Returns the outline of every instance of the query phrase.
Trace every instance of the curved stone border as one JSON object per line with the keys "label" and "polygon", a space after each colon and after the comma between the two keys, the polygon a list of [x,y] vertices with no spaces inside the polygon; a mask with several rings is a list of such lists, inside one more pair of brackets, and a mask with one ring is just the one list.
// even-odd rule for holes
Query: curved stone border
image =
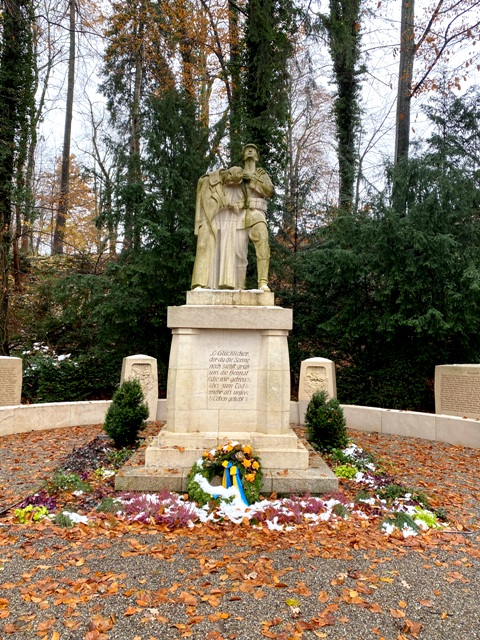
{"label": "curved stone border", "polygon": [[[342,405],[349,428],[365,431],[419,438],[474,448],[480,448],[480,420],[435,414],[393,410],[351,405]],[[87,401],[89,402],[51,403],[0,407],[0,436],[31,431],[72,426],[92,425],[102,423],[111,401]],[[158,399],[156,421],[166,420],[166,399]],[[290,421],[296,424],[300,423],[298,402],[290,402]]]}
{"label": "curved stone border", "polygon": [[[111,401],[85,401],[79,402],[49,403],[0,407],[0,436],[25,432],[72,426],[81,426],[102,424]],[[166,400],[158,400],[156,420],[165,420],[166,412]]]}
{"label": "curved stone border", "polygon": [[347,426],[353,429],[410,437],[414,437],[456,445],[474,448],[480,448],[480,420],[445,415],[404,411],[349,405],[342,405],[347,422]]}

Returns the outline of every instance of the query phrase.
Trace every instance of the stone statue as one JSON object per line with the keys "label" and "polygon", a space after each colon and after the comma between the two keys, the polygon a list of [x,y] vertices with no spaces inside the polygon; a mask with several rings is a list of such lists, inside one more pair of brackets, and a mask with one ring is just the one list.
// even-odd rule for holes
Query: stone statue
{"label": "stone statue", "polygon": [[266,172],[255,165],[259,157],[256,145],[248,144],[243,151],[244,168],[236,167],[218,170],[201,177],[197,185],[195,232],[197,236],[197,250],[192,279],[192,289],[202,288],[221,289],[245,289],[248,246],[249,238],[254,243],[257,260],[258,285],[261,290],[268,291],[268,273],[270,253],[268,241],[268,230],[265,218],[267,199],[273,195],[273,186]]}
{"label": "stone statue", "polygon": [[274,191],[272,183],[267,173],[263,169],[255,167],[259,159],[257,147],[252,144],[247,144],[243,150],[244,169],[243,176],[245,191],[245,210],[239,228],[239,235],[237,239],[239,256],[238,263],[238,268],[243,270],[240,279],[242,289],[245,285],[248,247],[248,239],[252,240],[255,248],[257,263],[258,287],[264,291],[270,291],[268,284],[268,275],[270,255],[268,232],[265,215],[267,208],[267,199],[272,197]]}

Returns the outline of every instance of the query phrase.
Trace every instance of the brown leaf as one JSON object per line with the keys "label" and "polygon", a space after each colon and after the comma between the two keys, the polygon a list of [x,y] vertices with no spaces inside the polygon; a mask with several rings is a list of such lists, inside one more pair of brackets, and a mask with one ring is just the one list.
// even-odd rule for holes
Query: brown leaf
{"label": "brown leaf", "polygon": [[113,628],[113,622],[111,618],[108,618],[101,615],[96,615],[92,617],[92,618],[88,626],[89,630],[93,630],[96,629],[101,632],[105,632]]}
{"label": "brown leaf", "polygon": [[419,599],[419,602],[422,606],[427,607],[433,607],[433,601],[429,600],[427,600]]}
{"label": "brown leaf", "polygon": [[406,615],[404,611],[397,609],[398,610],[390,609],[390,613],[391,617],[398,619],[400,618],[404,618]]}
{"label": "brown leaf", "polygon": [[6,624],[3,628],[4,633],[10,634],[18,632],[14,624],[10,623],[8,624]]}
{"label": "brown leaf", "polygon": [[44,621],[39,623],[37,627],[37,631],[47,631],[51,629],[54,625],[56,622],[56,618],[51,618],[53,619],[48,619]]}
{"label": "brown leaf", "polygon": [[198,599],[191,594],[185,591],[182,591],[179,596],[179,597],[186,605],[193,606],[197,606],[198,604]]}
{"label": "brown leaf", "polygon": [[417,638],[421,631],[423,627],[424,626],[420,623],[414,622],[406,618],[403,630],[403,632],[411,635],[416,638]]}
{"label": "brown leaf", "polygon": [[138,607],[128,606],[124,613],[124,616],[129,616],[133,615],[138,612],[142,610]]}

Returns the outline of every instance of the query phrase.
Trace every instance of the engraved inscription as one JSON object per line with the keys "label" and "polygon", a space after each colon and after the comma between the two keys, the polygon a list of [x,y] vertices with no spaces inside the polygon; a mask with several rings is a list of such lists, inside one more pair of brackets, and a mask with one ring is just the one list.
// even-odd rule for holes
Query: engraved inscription
{"label": "engraved inscription", "polygon": [[239,403],[244,403],[249,399],[250,385],[251,381],[250,372],[250,352],[239,350],[215,350],[210,353],[208,364],[208,374],[207,381],[209,402],[234,404]]}
{"label": "engraved inscription", "polygon": [[310,397],[317,391],[327,391],[327,379],[326,368],[322,366],[316,366],[314,367],[308,367],[306,371],[305,377],[304,390],[306,394]]}
{"label": "engraved inscription", "polygon": [[454,412],[459,415],[464,414],[480,414],[480,376],[475,371],[471,374],[463,375],[441,375],[441,381],[440,404],[440,412]]}
{"label": "engraved inscription", "polygon": [[154,379],[151,365],[147,363],[137,363],[132,365],[132,372],[131,377],[139,381],[145,396],[147,396],[149,391],[153,390],[154,384]]}
{"label": "engraved inscription", "polygon": [[0,367],[0,406],[4,406],[17,404],[17,395],[19,386],[21,386],[21,380],[18,369],[8,366]]}

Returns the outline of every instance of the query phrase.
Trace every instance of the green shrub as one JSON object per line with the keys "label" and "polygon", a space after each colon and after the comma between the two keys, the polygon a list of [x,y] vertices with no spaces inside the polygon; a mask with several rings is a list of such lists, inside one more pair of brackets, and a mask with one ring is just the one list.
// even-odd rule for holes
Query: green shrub
{"label": "green shrub", "polygon": [[111,404],[107,412],[103,428],[107,435],[113,440],[115,447],[119,448],[133,446],[137,443],[138,432],[145,427],[145,421],[148,417],[149,413],[148,407],[145,402],[143,392],[140,384],[138,380],[127,380],[122,383],[113,396]]}
{"label": "green shrub", "polygon": [[35,343],[31,349],[22,354],[23,364],[23,379],[22,394],[24,401],[32,403],[60,402],[105,399],[111,397],[116,384],[113,380],[118,379],[119,360],[111,354],[99,356],[94,353],[80,355],[75,357],[70,355],[59,355],[52,349],[41,343]]}
{"label": "green shrub", "polygon": [[76,473],[67,471],[63,469],[57,469],[53,474],[51,480],[46,482],[45,485],[50,494],[54,494],[63,491],[82,491],[86,493],[91,491],[90,485],[82,480],[80,476]]}
{"label": "green shrub", "polygon": [[334,472],[337,477],[351,479],[355,477],[357,473],[357,468],[350,465],[346,464],[334,468]]}
{"label": "green shrub", "polygon": [[334,399],[327,400],[327,393],[324,391],[314,393],[308,406],[305,416],[305,421],[307,438],[312,445],[318,449],[325,451],[329,451],[335,448],[343,448],[347,446],[348,440],[346,430],[346,421],[338,400]]}

